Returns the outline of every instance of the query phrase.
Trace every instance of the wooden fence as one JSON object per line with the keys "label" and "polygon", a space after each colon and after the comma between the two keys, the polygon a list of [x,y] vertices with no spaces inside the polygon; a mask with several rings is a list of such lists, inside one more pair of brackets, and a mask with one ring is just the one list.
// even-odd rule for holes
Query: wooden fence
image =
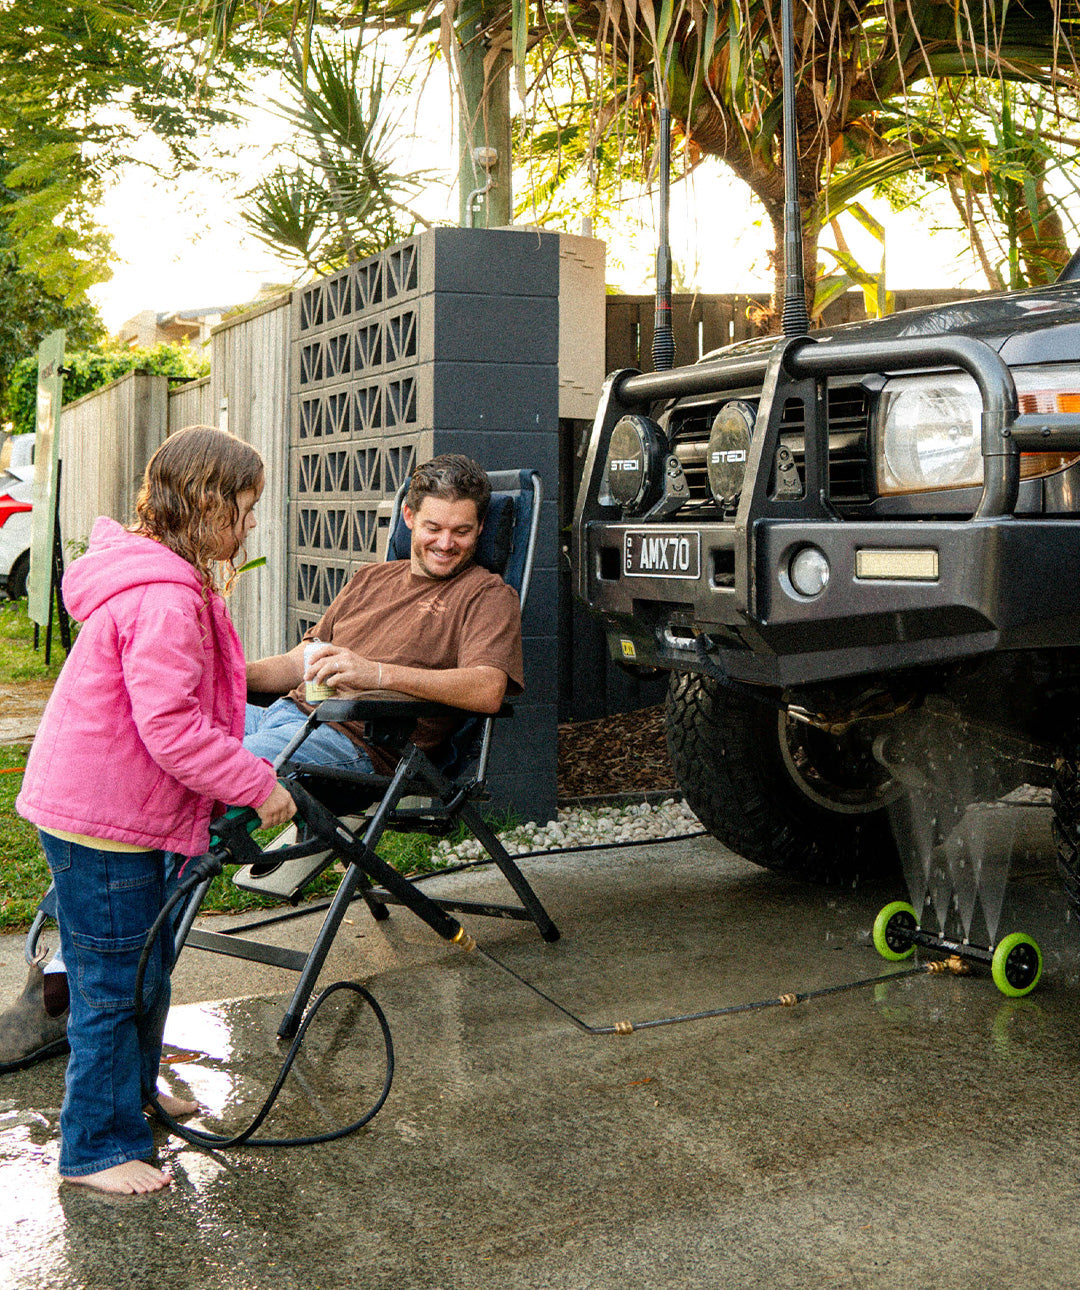
{"label": "wooden fence", "polygon": [[211,341],[210,407],[216,412],[211,423],[221,425],[256,448],[265,462],[265,486],[256,514],[257,526],[247,544],[248,559],[265,556],[267,564],[240,577],[229,607],[247,655],[254,658],[281,652],[296,642],[286,641],[286,594],[288,574],[288,488],[289,480],[291,295],[285,295],[264,306],[226,322],[214,330]]}
{"label": "wooden fence", "polygon": [[[694,362],[714,349],[763,334],[756,321],[769,306],[768,295],[724,294],[676,294],[672,302],[672,325],[676,348],[676,363],[681,366]],[[631,367],[651,372],[655,301],[652,295],[609,295],[606,300],[606,331],[605,372]],[[970,298],[983,293],[950,288],[895,291],[895,311]],[[830,303],[823,317],[829,327],[867,319],[862,291],[850,291]]]}
{"label": "wooden fence", "polygon": [[60,425],[59,450],[62,467],[59,513],[65,560],[86,543],[95,517],[106,514],[126,524],[133,518],[136,493],[146,462],[166,436],[168,385],[166,378],[133,372],[63,408]]}
{"label": "wooden fence", "polygon": [[170,388],[168,402],[168,434],[184,427],[194,425],[217,425],[217,417],[211,397],[211,381],[210,376]]}
{"label": "wooden fence", "polygon": [[59,516],[67,560],[86,543],[95,517],[106,514],[125,524],[133,519],[135,497],[148,459],[169,433],[190,424],[221,424],[253,445],[266,462],[266,486],[256,515],[258,524],[246,547],[248,559],[265,556],[268,564],[241,577],[229,605],[247,654],[254,658],[285,649],[285,592],[287,580],[290,296],[286,296],[215,328],[211,341],[211,376],[171,389],[166,377],[133,372],[62,409],[59,448],[63,468]]}

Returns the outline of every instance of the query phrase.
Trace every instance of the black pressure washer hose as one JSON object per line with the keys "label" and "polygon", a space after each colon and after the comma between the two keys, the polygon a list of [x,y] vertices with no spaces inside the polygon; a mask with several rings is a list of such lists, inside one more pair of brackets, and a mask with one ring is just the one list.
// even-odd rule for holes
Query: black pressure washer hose
{"label": "black pressure washer hose", "polygon": [[[155,1088],[143,1088],[143,1096],[158,1116],[174,1133],[191,1143],[220,1150],[245,1144],[259,1146],[307,1146],[333,1141],[355,1132],[372,1120],[384,1104],[389,1094],[394,1074],[394,1049],[388,1021],[374,996],[356,981],[337,981],[320,992],[305,1015],[271,1090],[251,1124],[239,1133],[231,1136],[193,1129],[180,1123],[161,1107]],[[385,1051],[385,1077],[381,1092],[372,1106],[358,1119],[343,1127],[316,1135],[281,1138],[257,1138],[253,1136],[268,1115],[281,1090],[310,1025],[319,1009],[328,998],[339,990],[347,990],[360,996],[373,1012],[381,1030]],[[146,970],[153,947],[177,905],[205,880],[222,873],[222,862],[213,852],[190,863],[191,873],[182,879],[162,909],[148,933],[137,968],[135,988],[135,1012],[137,1021],[145,1015],[143,988]]]}
{"label": "black pressure washer hose", "polygon": [[[388,1098],[393,1078],[395,1061],[390,1025],[375,997],[356,981],[337,981],[320,992],[305,1015],[272,1088],[256,1116],[246,1129],[231,1136],[193,1129],[179,1122],[161,1107],[155,1088],[143,1088],[144,1099],[169,1129],[188,1142],[221,1150],[242,1145],[267,1146],[308,1146],[333,1141],[357,1131],[373,1119]],[[363,1116],[346,1126],[318,1135],[283,1138],[254,1138],[275,1103],[317,1011],[331,994],[344,989],[359,995],[372,1010],[381,1029],[385,1051],[385,1080],[377,1100]],[[158,915],[148,933],[137,968],[135,987],[135,1015],[140,1021],[146,1012],[143,991],[145,976],[152,950],[176,907],[203,882],[219,875],[224,867],[215,850],[185,865],[186,872]],[[589,1026],[493,956],[481,949],[482,956],[537,994],[571,1019],[579,1029],[592,1034],[623,1033],[621,1026],[596,1028]],[[705,835],[705,829],[662,839],[637,840],[628,842],[579,845],[525,854],[532,856],[567,853],[643,844],[647,841],[676,841]],[[275,922],[316,912],[320,906],[311,905],[232,930],[249,930]],[[477,860],[421,876],[430,879],[491,863]]]}

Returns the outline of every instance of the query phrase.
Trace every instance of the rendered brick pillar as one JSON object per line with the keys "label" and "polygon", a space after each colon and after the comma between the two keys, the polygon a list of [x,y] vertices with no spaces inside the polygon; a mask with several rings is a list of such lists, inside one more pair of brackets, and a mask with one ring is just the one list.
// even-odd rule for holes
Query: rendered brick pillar
{"label": "rendered brick pillar", "polygon": [[560,236],[536,231],[449,229],[431,231],[294,293],[289,526],[289,639],[296,642],[360,564],[382,557],[393,493],[417,462],[443,452],[464,452],[491,470],[531,467],[541,473],[545,498],[530,594],[523,618],[526,688],[512,720],[498,724],[489,782],[495,801],[528,819],[552,819],[556,808],[558,472]]}

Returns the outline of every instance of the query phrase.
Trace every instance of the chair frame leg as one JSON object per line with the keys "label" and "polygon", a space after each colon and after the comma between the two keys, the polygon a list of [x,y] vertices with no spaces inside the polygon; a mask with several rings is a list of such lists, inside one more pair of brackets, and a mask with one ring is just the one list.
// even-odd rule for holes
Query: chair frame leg
{"label": "chair frame leg", "polygon": [[[473,943],[449,909],[484,915],[532,920],[545,941],[556,941],[560,934],[530,885],[476,808],[447,777],[440,772],[419,748],[407,748],[362,836],[355,834],[305,789],[297,797],[310,826],[345,863],[345,873],[302,966],[283,961],[287,955],[299,960],[300,954],[237,937],[214,935],[212,944],[191,943],[196,947],[277,964],[299,970],[299,978],[277,1033],[287,1040],[296,1034],[311,995],[348,908],[359,892],[377,919],[387,917],[386,902],[405,905],[444,939],[464,944]],[[416,792],[417,781],[423,783],[474,833],[521,901],[520,907],[434,899],[380,858],[374,851],[403,797]],[[181,915],[176,934],[177,954],[184,943],[209,883],[199,886]],[[199,932],[200,942],[211,938]]]}
{"label": "chair frame leg", "polygon": [[[375,878],[399,900],[407,905],[445,939],[454,940],[462,931],[460,924],[405,878],[374,853],[394,810],[404,795],[408,779],[415,773],[414,756],[424,756],[413,748],[402,759],[383,798],[358,843],[341,824],[333,831],[339,853],[347,862],[346,871],[314,942],[278,1031],[280,1037],[288,1039],[295,1035],[316,981],[357,888],[368,878]],[[386,908],[373,897],[385,913]]]}

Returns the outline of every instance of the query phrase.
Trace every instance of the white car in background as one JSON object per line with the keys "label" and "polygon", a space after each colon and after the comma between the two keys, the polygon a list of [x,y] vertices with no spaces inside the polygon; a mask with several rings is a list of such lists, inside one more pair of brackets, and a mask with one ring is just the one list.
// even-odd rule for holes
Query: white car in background
{"label": "white car in background", "polygon": [[10,599],[25,597],[31,546],[34,434],[13,436],[11,459],[8,468],[0,473],[0,587],[5,587]]}

